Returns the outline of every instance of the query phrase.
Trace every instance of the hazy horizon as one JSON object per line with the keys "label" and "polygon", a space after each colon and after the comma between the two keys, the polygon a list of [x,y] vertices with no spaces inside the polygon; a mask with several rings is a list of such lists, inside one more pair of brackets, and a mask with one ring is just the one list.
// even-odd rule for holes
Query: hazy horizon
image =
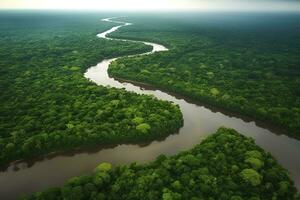
{"label": "hazy horizon", "polygon": [[3,10],[9,9],[16,10],[20,9],[25,10],[35,10],[39,9],[54,10],[80,10],[115,11],[179,11],[183,10],[194,11],[262,11],[300,11],[300,1],[282,0],[254,0],[250,1],[242,0],[154,0],[150,1],[142,0],[113,0],[102,2],[98,0],[73,1],[71,2],[67,0],[1,0],[0,5],[0,9]]}

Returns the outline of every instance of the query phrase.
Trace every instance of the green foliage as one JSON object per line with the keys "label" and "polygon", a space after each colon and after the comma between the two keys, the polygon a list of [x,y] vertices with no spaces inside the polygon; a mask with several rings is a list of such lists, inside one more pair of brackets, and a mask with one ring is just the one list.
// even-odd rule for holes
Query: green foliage
{"label": "green foliage", "polygon": [[[127,20],[133,21],[134,25],[122,29],[112,34],[113,37],[137,39],[158,42],[169,47],[171,51],[149,55],[118,59],[109,67],[109,74],[115,77],[144,82],[169,91],[178,93],[203,102],[252,117],[261,121],[269,122],[276,126],[281,126],[290,134],[299,137],[300,121],[300,34],[299,15],[291,15],[271,14],[267,16],[256,14],[222,14],[216,15],[203,14],[187,15],[171,15],[166,18],[159,16],[147,16],[131,17]],[[260,22],[254,25],[253,21]],[[271,35],[269,30],[273,30]]]}
{"label": "green foliage", "polygon": [[110,171],[112,169],[112,165],[109,163],[104,163],[106,162],[102,163],[95,168],[95,172],[102,172],[100,171],[105,172]]}
{"label": "green foliage", "polygon": [[257,169],[261,168],[264,164],[260,159],[254,158],[251,157],[251,158],[246,159],[245,162],[251,164],[253,168]]}
{"label": "green foliage", "polygon": [[240,174],[242,178],[243,178],[246,183],[250,183],[253,186],[258,186],[261,182],[262,177],[261,176],[258,172],[253,169],[244,169]]}
{"label": "green foliage", "polygon": [[[105,40],[97,38],[96,34],[116,25],[100,21],[101,15],[85,14],[77,14],[73,13],[71,18],[67,14],[31,13],[18,12],[20,14],[0,13],[0,104],[0,165],[5,164],[10,161],[43,155],[55,151],[62,151],[104,144],[114,144],[128,142],[137,142],[156,139],[175,132],[182,124],[182,116],[178,107],[168,102],[158,100],[151,96],[139,95],[125,91],[121,89],[109,88],[97,85],[84,78],[83,74],[87,69],[103,59],[117,56],[140,53],[151,50],[151,47],[138,43]],[[137,130],[134,121],[140,122],[137,117],[143,118],[143,125]],[[140,134],[140,130],[149,134]],[[81,190],[77,188],[75,192]]]}
{"label": "green foliage", "polygon": [[69,69],[72,71],[78,71],[82,68],[78,67],[70,67]]}
{"label": "green foliage", "polygon": [[173,189],[178,190],[182,189],[182,185],[181,185],[180,181],[176,180],[177,181],[174,181],[171,185]]}
{"label": "green foliage", "polygon": [[247,158],[251,158],[252,157],[253,158],[262,159],[262,156],[260,152],[255,150],[251,151],[247,151],[245,157]]}
{"label": "green foliage", "polygon": [[138,125],[144,122],[144,119],[140,117],[135,117],[132,121],[136,124]]}
{"label": "green foliage", "polygon": [[144,134],[148,133],[148,132],[151,128],[151,126],[150,125],[146,123],[141,123],[143,124],[139,124],[136,128],[137,130]]}
{"label": "green foliage", "polygon": [[[230,200],[269,200],[274,199],[297,200],[299,197],[293,183],[284,169],[280,167],[271,155],[265,152],[259,147],[254,144],[253,140],[241,135],[232,129],[220,128],[217,132],[207,138],[190,150],[181,152],[174,156],[168,157],[161,155],[153,162],[141,165],[134,163],[128,166],[122,165],[106,172],[95,172],[91,175],[78,177],[70,183],[70,180],[61,188],[52,189],[52,194],[48,191],[37,193],[27,197],[27,200],[32,200],[45,199],[50,195],[56,199],[72,199],[74,195],[73,192],[77,192],[82,191],[82,194],[75,197],[83,200],[92,199],[123,199],[138,200],[142,199],[157,200],[163,199],[166,200],[188,199],[195,200],[211,200],[215,199]],[[249,151],[251,155],[260,155],[261,160],[269,163],[256,170],[248,168],[248,163],[244,161],[244,158],[249,155]],[[86,188],[88,192],[84,192]]]}
{"label": "green foliage", "polygon": [[243,198],[239,196],[235,195],[236,196],[233,196],[229,199],[232,200],[243,200]]}

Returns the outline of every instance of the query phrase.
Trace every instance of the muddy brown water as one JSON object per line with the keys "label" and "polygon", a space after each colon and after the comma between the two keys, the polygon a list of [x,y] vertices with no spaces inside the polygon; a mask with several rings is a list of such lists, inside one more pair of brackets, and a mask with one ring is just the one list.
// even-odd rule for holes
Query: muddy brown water
{"label": "muddy brown water", "polygon": [[[115,165],[136,162],[141,163],[155,159],[159,154],[173,155],[180,151],[189,149],[197,144],[209,134],[213,133],[221,126],[233,128],[245,135],[254,138],[257,144],[270,153],[277,159],[279,163],[289,171],[299,191],[300,185],[300,141],[289,137],[285,135],[276,133],[270,129],[264,128],[253,121],[245,120],[241,117],[237,117],[200,105],[176,95],[171,94],[158,90],[153,87],[145,87],[130,83],[116,80],[108,76],[107,70],[110,63],[117,58],[102,60],[99,64],[88,69],[84,76],[99,85],[121,88],[141,94],[146,94],[153,95],[159,99],[171,101],[179,105],[183,114],[184,122],[184,126],[180,129],[178,133],[171,135],[160,141],[154,141],[145,145],[124,144],[113,146],[108,146],[101,148],[90,150],[84,150],[67,153],[49,155],[41,159],[31,163],[26,161],[13,163],[8,167],[6,171],[0,172],[0,199],[6,200],[15,199],[25,194],[43,190],[50,187],[62,185],[68,178],[79,175],[89,173],[101,162],[109,162]],[[103,19],[103,21],[118,23],[117,25],[109,30],[96,35],[101,38],[112,39],[105,36],[113,32],[122,27],[132,25],[129,23],[125,23],[111,20],[111,18]],[[163,46],[156,43],[142,42],[153,47],[151,53],[169,50]]]}

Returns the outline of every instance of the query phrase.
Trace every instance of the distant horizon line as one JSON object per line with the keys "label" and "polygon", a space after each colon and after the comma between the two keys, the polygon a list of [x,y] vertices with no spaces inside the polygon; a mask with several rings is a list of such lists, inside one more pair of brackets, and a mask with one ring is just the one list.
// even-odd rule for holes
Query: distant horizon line
{"label": "distant horizon line", "polygon": [[300,14],[300,9],[281,9],[283,10],[275,9],[248,9],[250,10],[242,9],[241,10],[235,9],[198,9],[200,8],[194,9],[162,9],[158,10],[146,9],[133,10],[125,9],[124,10],[120,9],[110,9],[112,10],[106,9],[77,9],[57,8],[0,8],[0,11],[68,11],[89,12],[100,12],[98,11],[105,12],[155,12],[296,12]]}

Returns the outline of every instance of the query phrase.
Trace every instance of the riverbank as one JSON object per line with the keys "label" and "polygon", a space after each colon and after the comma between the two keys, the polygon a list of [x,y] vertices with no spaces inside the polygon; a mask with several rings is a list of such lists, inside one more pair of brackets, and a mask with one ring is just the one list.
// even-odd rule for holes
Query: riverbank
{"label": "riverbank", "polygon": [[[278,135],[270,130],[261,127],[252,121],[246,121],[238,117],[230,116],[190,102],[176,96],[161,91],[155,88],[145,88],[129,83],[122,83],[110,77],[107,72],[110,63],[117,58],[103,60],[95,66],[91,67],[86,71],[85,76],[88,79],[99,85],[120,88],[124,90],[142,94],[152,95],[160,99],[173,102],[179,106],[183,114],[184,122],[184,126],[180,128],[179,133],[168,136],[164,141],[153,141],[148,146],[130,145],[124,144],[94,152],[78,152],[74,155],[58,155],[50,159],[46,159],[36,163],[29,168],[23,163],[18,164],[19,171],[15,171],[11,165],[5,173],[0,173],[0,185],[6,185],[6,188],[0,188],[0,194],[18,195],[30,193],[43,190],[50,187],[61,186],[68,179],[72,177],[84,174],[89,174],[96,165],[102,162],[109,162],[114,166],[133,163],[131,162],[144,163],[154,160],[159,154],[174,155],[181,151],[190,149],[199,143],[210,134],[216,132],[219,127],[222,126],[233,128],[245,136],[253,138],[258,145],[271,154],[278,160],[279,164],[288,170],[297,187],[300,188],[300,158],[298,154],[300,150],[300,142],[284,135]],[[40,180],[44,180],[42,185]]]}

